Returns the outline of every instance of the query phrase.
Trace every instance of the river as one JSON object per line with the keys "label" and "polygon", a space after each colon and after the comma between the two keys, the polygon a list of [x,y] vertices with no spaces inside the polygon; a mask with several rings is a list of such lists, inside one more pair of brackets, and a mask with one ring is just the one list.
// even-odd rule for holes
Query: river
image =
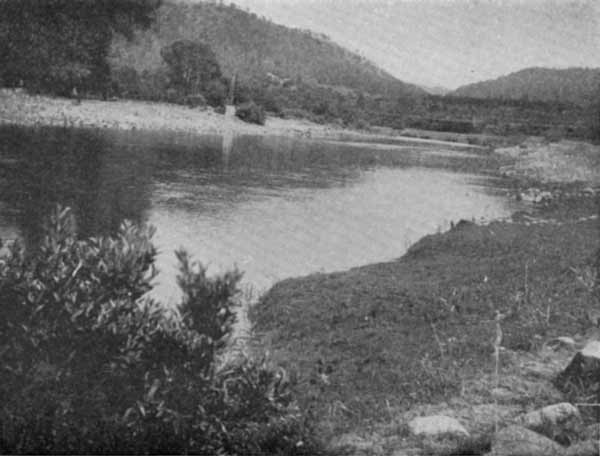
{"label": "river", "polygon": [[32,243],[39,236],[40,222],[57,201],[73,208],[83,235],[112,232],[123,219],[148,222],[156,227],[155,243],[160,251],[156,262],[160,272],[154,294],[165,301],[177,300],[175,249],[183,246],[213,274],[236,266],[244,273],[243,286],[259,293],[281,279],[319,272],[328,272],[398,258],[421,236],[448,228],[451,221],[507,217],[516,206],[482,171],[486,166],[484,152],[453,149],[443,145],[334,143],[278,137],[218,136],[198,136],[159,132],[152,133],[78,129],[1,127],[0,132],[0,237],[11,239],[19,236]]}

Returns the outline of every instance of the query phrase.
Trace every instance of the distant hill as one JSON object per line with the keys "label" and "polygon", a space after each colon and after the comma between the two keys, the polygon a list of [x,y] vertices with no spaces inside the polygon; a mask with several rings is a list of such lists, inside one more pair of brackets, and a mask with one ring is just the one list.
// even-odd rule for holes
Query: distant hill
{"label": "distant hill", "polygon": [[574,104],[584,106],[594,102],[600,90],[600,68],[570,68],[566,69],[528,68],[493,80],[489,80],[463,86],[450,93],[449,96],[491,99],[526,99],[532,101],[557,102]]}
{"label": "distant hill", "polygon": [[451,90],[447,88],[440,86],[420,86],[424,91],[431,95],[438,95],[442,96],[447,94],[452,91]]}
{"label": "distant hill", "polygon": [[351,89],[355,91],[396,97],[410,95],[425,95],[424,91],[416,86],[402,82],[377,67],[365,59],[337,45],[324,36],[307,31],[287,28],[236,7],[206,2],[192,4],[167,2],[159,9],[156,23],[148,30],[139,32],[131,43],[123,39],[113,42],[111,64],[113,68],[132,67],[140,73],[145,70],[154,71],[164,65],[159,50],[174,41],[184,39],[201,42],[209,45],[215,53],[225,77],[237,73],[241,81],[274,80],[291,80],[321,86]]}

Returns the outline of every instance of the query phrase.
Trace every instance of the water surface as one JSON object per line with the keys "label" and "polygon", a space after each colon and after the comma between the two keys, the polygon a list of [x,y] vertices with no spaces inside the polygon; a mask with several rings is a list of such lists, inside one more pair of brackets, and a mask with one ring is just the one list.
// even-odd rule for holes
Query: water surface
{"label": "water surface", "polygon": [[31,129],[0,127],[0,238],[22,237],[31,244],[39,237],[41,221],[56,202],[73,206],[82,235],[111,232],[125,219],[149,222],[157,227],[155,242],[159,249],[157,295],[166,299],[176,299],[174,249],[183,246],[214,273],[236,266],[244,272],[244,282],[261,291],[281,279],[318,272],[328,272],[400,257],[408,247],[423,235],[447,228],[452,220],[504,217],[513,211],[513,204],[478,172],[485,166],[485,155],[426,145],[343,144],[276,137],[203,137],[187,135],[52,128]]}

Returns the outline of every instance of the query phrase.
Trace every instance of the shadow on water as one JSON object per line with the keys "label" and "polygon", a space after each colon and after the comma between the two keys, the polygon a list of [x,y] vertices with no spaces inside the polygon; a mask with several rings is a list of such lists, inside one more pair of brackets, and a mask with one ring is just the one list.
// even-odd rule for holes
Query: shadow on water
{"label": "shadow on water", "polygon": [[41,225],[46,215],[58,203],[72,207],[77,218],[79,232],[83,236],[114,231],[124,218],[141,222],[149,205],[149,194],[152,171],[151,164],[138,148],[124,146],[126,154],[114,148],[114,144],[105,137],[93,131],[50,128],[29,129],[1,128],[0,133],[0,199],[2,206],[1,218],[11,218],[26,243],[33,243],[39,238]]}

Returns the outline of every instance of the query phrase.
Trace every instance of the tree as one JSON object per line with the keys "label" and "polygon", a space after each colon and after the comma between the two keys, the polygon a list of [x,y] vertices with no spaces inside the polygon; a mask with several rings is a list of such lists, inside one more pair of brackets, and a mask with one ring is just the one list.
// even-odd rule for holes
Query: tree
{"label": "tree", "polygon": [[221,72],[219,64],[213,51],[209,46],[201,43],[185,40],[179,40],[165,47],[161,51],[161,56],[168,66],[171,80],[171,85],[183,96],[191,94],[205,93],[211,81],[218,80],[221,76]]}
{"label": "tree", "polygon": [[160,4],[160,0],[0,0],[0,77],[9,85],[23,84],[32,90],[66,94],[75,86],[89,91],[104,92],[107,88],[110,76],[110,71],[107,59],[113,35],[119,33],[131,38],[136,27],[147,27],[151,24],[154,12]]}

